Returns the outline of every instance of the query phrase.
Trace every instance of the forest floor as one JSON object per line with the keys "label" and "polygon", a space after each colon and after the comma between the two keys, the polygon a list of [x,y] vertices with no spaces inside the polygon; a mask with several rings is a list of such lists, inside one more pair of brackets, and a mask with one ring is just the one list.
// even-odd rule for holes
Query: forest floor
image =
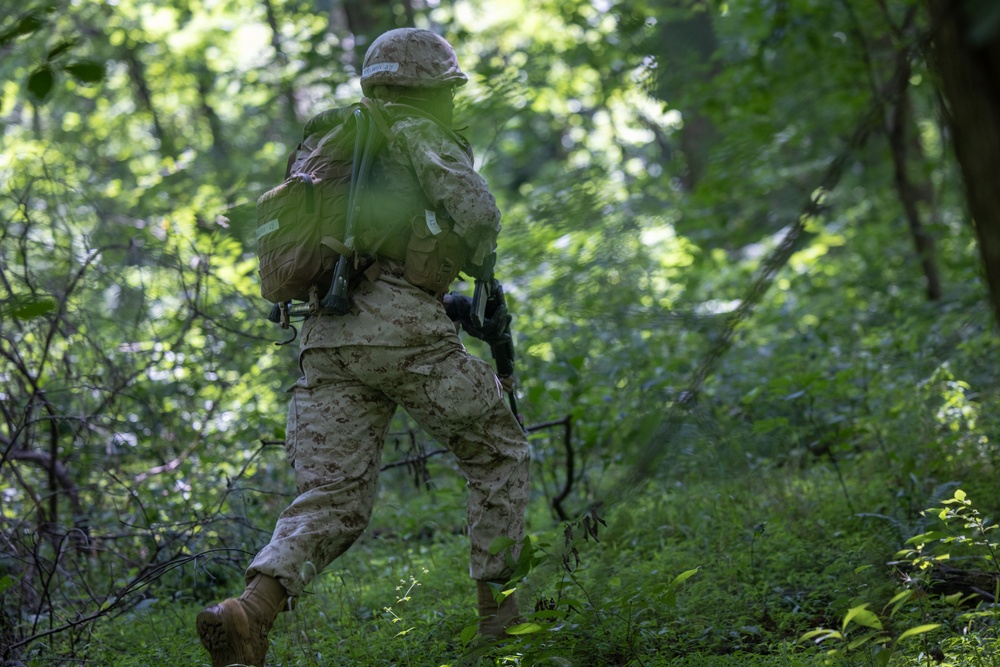
{"label": "forest floor", "polygon": [[[573,525],[552,520],[544,498],[536,498],[529,517],[530,571],[515,593],[528,622],[520,636],[488,644],[475,635],[475,592],[467,574],[467,539],[462,535],[463,495],[457,476],[431,492],[384,492],[368,535],[317,579],[296,610],[281,615],[271,636],[268,666],[395,666],[433,667],[462,665],[645,666],[933,665],[1000,666],[1000,643],[994,608],[985,598],[996,588],[995,532],[976,533],[977,500],[995,502],[992,466],[951,466],[946,478],[897,474],[874,454],[860,454],[833,465],[828,458],[780,465],[759,464],[722,480],[695,482],[653,480],[613,505]],[[192,624],[199,607],[225,591],[198,585],[185,590],[159,590],[157,599],[97,625],[83,659],[62,663],[56,656],[64,647],[36,644],[26,665],[209,665]],[[929,507],[958,509],[945,523]],[[946,553],[951,585],[942,583]]]}

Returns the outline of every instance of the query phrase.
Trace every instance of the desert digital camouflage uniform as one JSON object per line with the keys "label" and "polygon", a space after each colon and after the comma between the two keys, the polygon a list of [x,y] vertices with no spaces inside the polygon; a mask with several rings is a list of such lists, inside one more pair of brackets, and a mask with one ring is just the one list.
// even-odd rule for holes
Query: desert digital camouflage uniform
{"label": "desert digital camouflage uniform", "polygon": [[[495,247],[500,215],[483,179],[475,172],[468,144],[450,130],[454,88],[468,81],[450,44],[430,31],[404,27],[381,34],[368,48],[361,75],[362,90],[389,114],[391,140],[377,159],[368,185],[373,194],[357,236],[358,248],[380,257],[352,292],[352,310],[344,316],[312,316],[303,325],[300,359],[302,377],[293,387],[288,417],[287,453],[296,475],[298,496],[280,517],[270,542],[249,565],[244,593],[201,609],[194,623],[213,667],[265,664],[269,633],[277,617],[325,566],[347,549],[364,531],[371,515],[382,446],[392,414],[400,404],[428,432],[451,449],[469,482],[468,522],[471,541],[471,574],[475,581],[480,634],[497,637],[521,621],[513,595],[497,600],[491,585],[511,576],[502,557],[489,554],[488,547],[498,535],[521,540],[528,489],[528,445],[489,365],[467,354],[443,305],[441,293],[463,263],[480,263]],[[450,298],[451,314],[467,326],[459,305],[468,301]]]}
{"label": "desert digital camouflage uniform", "polygon": [[[469,483],[468,525],[471,541],[471,577],[478,580],[502,580],[511,573],[502,556],[489,554],[489,545],[498,535],[522,540],[528,491],[528,443],[489,364],[470,355],[459,340],[455,324],[447,317],[440,296],[406,282],[401,261],[381,258],[378,272],[371,272],[352,291],[353,308],[348,315],[311,317],[303,324],[300,359],[302,376],[292,389],[287,428],[287,456],[295,471],[298,496],[280,517],[269,544],[256,557],[245,574],[249,583],[258,573],[274,577],[292,597],[299,596],[312,579],[365,532],[373,507],[383,443],[395,408],[400,405],[421,427],[452,451]],[[429,118],[405,114],[388,105],[394,139],[376,161],[372,179],[378,195],[373,203],[423,199],[465,239],[471,261],[478,264],[495,249],[501,216],[483,178],[475,171],[470,148]]]}

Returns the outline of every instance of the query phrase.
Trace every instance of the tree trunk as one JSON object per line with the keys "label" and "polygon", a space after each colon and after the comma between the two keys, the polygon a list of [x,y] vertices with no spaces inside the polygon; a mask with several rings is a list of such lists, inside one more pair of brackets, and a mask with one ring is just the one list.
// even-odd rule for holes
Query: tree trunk
{"label": "tree trunk", "polygon": [[177,151],[172,137],[163,126],[156,108],[153,103],[152,92],[145,77],[145,67],[137,52],[139,46],[128,48],[125,54],[124,58],[128,66],[133,85],[140,102],[140,107],[145,109],[150,114],[153,126],[154,133],[160,145],[160,153],[165,156],[176,157]]}
{"label": "tree trunk", "polygon": [[407,25],[412,26],[415,16],[415,11],[410,0],[343,0],[343,10],[348,28],[354,37],[354,61],[356,70],[360,73],[364,56],[372,41],[385,31],[398,27],[396,20],[395,7],[400,7],[407,18]]}
{"label": "tree trunk", "polygon": [[908,148],[912,143],[907,136],[913,121],[909,95],[909,67],[907,63],[905,74],[899,78],[900,88],[888,130],[888,136],[894,164],[894,177],[902,206],[909,226],[919,260],[925,277],[927,299],[933,301],[940,299],[942,295],[941,280],[936,261],[936,250],[934,240],[923,224],[918,206],[921,195],[910,176],[908,168],[909,159]]}
{"label": "tree trunk", "polygon": [[[279,19],[273,3],[269,0],[263,0],[268,24],[271,31],[271,45],[275,52],[279,68],[286,66],[289,59],[285,53],[281,35]],[[283,82],[281,92],[285,100],[285,114],[291,124],[295,125],[298,121],[298,113],[296,95],[292,85]]]}
{"label": "tree trunk", "polygon": [[995,28],[984,34],[983,26],[990,25],[985,14],[995,15],[997,8],[993,3],[976,3],[965,0],[928,0],[932,22],[932,56],[944,105],[944,113],[951,131],[956,155],[964,180],[968,206],[978,238],[984,273],[995,316],[1000,324],[1000,186],[1000,80],[1000,35]]}
{"label": "tree trunk", "polygon": [[209,100],[212,90],[214,78],[207,64],[207,58],[200,64],[196,64],[194,68],[199,96],[202,115],[207,119],[211,137],[211,152],[214,158],[221,161],[228,158],[228,153],[224,137],[223,124]]}
{"label": "tree trunk", "polygon": [[[715,127],[702,109],[692,104],[684,96],[692,80],[710,80],[718,74],[719,66],[712,57],[718,44],[710,13],[706,11],[694,11],[689,0],[672,0],[666,4],[663,10],[670,18],[658,21],[652,50],[660,61],[653,91],[654,96],[667,102],[681,111],[684,123],[680,131],[678,147],[685,160],[686,170],[680,178],[686,191],[692,191],[702,179],[709,164],[711,150],[717,139]],[[686,9],[691,13],[685,18],[678,18],[677,13]]]}

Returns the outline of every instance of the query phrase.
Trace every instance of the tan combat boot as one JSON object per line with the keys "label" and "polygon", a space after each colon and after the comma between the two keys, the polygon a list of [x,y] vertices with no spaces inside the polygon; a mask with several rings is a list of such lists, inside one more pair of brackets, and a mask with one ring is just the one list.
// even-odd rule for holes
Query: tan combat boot
{"label": "tan combat boot", "polygon": [[476,580],[477,588],[479,623],[479,631],[482,635],[492,637],[505,637],[507,629],[522,622],[513,595],[508,595],[498,604],[494,596],[493,590],[488,581]]}
{"label": "tan combat boot", "polygon": [[268,647],[267,636],[278,614],[284,607],[288,598],[285,590],[277,580],[267,575],[257,574],[249,584],[240,598],[229,598],[218,604],[206,608],[198,614],[196,623],[201,642],[211,656],[212,667],[227,667],[231,665],[251,665],[255,667],[263,667]]}

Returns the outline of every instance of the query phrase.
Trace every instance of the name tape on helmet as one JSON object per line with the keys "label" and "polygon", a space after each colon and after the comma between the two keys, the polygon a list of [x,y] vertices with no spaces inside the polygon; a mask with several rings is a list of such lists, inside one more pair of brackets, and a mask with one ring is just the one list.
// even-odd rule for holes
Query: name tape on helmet
{"label": "name tape on helmet", "polygon": [[380,72],[389,72],[394,73],[398,71],[400,64],[396,62],[389,62],[385,63],[381,63],[368,66],[363,68],[362,76],[367,77]]}

